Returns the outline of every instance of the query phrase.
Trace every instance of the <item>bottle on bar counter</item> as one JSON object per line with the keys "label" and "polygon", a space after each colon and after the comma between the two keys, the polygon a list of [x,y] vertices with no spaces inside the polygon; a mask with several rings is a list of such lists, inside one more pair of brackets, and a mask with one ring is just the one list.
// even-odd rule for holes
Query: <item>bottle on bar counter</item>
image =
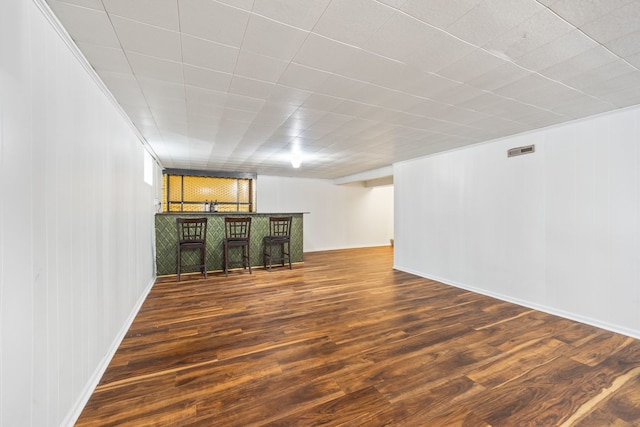
{"label": "bottle on bar counter", "polygon": [[218,206],[217,199],[213,204],[213,206],[212,211],[214,212],[218,212]]}
{"label": "bottle on bar counter", "polygon": [[206,201],[204,206],[204,210],[205,212],[209,212],[210,210],[210,205],[209,201]]}

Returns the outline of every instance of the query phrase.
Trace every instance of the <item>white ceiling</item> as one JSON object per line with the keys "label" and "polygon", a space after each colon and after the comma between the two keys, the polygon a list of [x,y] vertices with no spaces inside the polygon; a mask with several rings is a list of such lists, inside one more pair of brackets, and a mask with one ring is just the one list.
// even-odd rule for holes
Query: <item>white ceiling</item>
{"label": "white ceiling", "polygon": [[[518,133],[640,103],[640,0],[46,0],[50,7],[166,168],[248,172],[271,175],[340,179],[399,161]],[[294,170],[290,163],[291,151],[300,149],[303,167]]]}

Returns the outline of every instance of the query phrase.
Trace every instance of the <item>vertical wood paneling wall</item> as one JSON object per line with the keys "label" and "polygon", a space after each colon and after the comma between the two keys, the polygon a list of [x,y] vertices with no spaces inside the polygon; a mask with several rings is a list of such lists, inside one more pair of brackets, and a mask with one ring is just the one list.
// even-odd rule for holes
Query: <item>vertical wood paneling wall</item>
{"label": "vertical wood paneling wall", "polygon": [[[401,163],[394,165],[395,205],[395,266],[399,269],[634,336],[640,337],[640,123],[640,107],[634,107],[438,155]],[[537,145],[535,154],[507,158],[507,149],[531,144]]]}
{"label": "vertical wood paneling wall", "polygon": [[[104,366],[154,279],[153,202],[160,192],[143,181],[144,148],[126,121],[69,49],[33,1],[8,0],[0,3],[0,137],[0,426],[57,426],[71,423]],[[161,178],[156,167],[155,180]]]}

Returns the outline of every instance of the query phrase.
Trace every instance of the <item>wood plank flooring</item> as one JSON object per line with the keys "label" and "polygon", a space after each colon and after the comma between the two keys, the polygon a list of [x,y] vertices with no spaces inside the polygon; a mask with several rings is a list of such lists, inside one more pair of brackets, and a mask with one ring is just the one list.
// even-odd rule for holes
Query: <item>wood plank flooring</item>
{"label": "wood plank flooring", "polygon": [[305,253],[305,261],[292,269],[254,270],[254,274],[233,270],[228,277],[213,272],[208,280],[186,275],[179,284],[171,278],[159,278],[79,419],[77,426],[131,425],[264,426],[330,425],[335,426],[640,426],[640,341],[638,340],[393,270],[392,247]]}

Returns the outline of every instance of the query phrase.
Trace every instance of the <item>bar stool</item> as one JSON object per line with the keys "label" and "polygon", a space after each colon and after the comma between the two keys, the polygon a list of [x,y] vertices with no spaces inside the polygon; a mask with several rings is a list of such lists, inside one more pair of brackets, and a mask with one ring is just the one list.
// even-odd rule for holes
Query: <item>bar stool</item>
{"label": "bar stool", "polygon": [[229,267],[231,263],[229,259],[229,248],[235,247],[239,247],[242,249],[241,258],[241,266],[246,269],[248,266],[250,274],[252,274],[250,255],[250,241],[251,217],[225,217],[225,237],[223,240],[223,258],[225,276],[227,276]]}
{"label": "bar stool", "polygon": [[[288,216],[289,217],[269,217],[269,234],[263,238],[264,249],[263,252],[263,264],[266,269],[269,264],[269,270],[271,270],[273,261],[280,261],[284,267],[287,261],[290,269],[292,269],[290,251],[290,237],[292,217]],[[273,247],[278,245],[280,250],[279,255],[275,256],[273,254]]]}
{"label": "bar stool", "polygon": [[[177,279],[179,282],[182,269],[186,267],[197,267],[204,274],[204,278],[207,279],[206,256],[206,240],[207,218],[177,218],[178,245],[177,256]],[[184,250],[199,250],[200,254],[200,260],[199,264],[195,264],[183,265],[182,254]]]}

